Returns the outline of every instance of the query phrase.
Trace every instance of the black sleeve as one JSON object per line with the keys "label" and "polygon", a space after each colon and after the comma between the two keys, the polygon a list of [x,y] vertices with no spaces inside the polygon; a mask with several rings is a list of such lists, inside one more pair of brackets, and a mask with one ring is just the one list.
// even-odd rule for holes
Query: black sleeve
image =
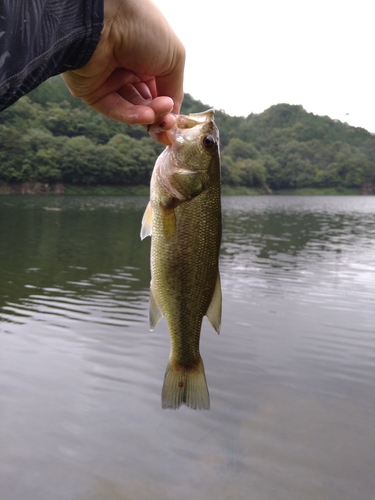
{"label": "black sleeve", "polygon": [[103,0],[0,0],[0,111],[6,108],[50,77],[72,69],[77,69],[85,65],[91,57],[99,41],[103,23]]}

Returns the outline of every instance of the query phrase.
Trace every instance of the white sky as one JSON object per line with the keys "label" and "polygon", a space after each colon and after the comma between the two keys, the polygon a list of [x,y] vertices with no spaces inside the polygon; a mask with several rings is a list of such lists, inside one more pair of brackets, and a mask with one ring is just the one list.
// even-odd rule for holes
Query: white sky
{"label": "white sky", "polygon": [[301,104],[307,111],[341,120],[355,126],[360,126],[375,133],[375,2],[371,0],[154,0],[184,44],[187,52],[184,90],[195,98],[231,115],[248,116],[251,112],[258,113],[277,103]]}

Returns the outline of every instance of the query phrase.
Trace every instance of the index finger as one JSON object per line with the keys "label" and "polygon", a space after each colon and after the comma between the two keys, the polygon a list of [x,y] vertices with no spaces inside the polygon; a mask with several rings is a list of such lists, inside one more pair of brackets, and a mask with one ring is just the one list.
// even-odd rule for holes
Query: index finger
{"label": "index finger", "polygon": [[172,64],[167,72],[157,76],[155,78],[158,96],[168,96],[172,98],[174,102],[173,113],[179,114],[182,102],[184,97],[183,84],[185,57],[185,50],[182,44],[180,43],[174,55]]}

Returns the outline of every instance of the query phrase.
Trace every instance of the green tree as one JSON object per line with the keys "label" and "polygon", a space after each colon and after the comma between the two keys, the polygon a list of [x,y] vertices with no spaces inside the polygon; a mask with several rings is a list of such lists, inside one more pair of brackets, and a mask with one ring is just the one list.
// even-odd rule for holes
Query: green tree
{"label": "green tree", "polygon": [[61,168],[62,178],[65,182],[73,184],[84,184],[89,185],[94,184],[97,176],[96,167],[97,169],[97,147],[91,140],[83,136],[77,136],[67,140],[61,152]]}
{"label": "green tree", "polygon": [[240,180],[241,185],[248,187],[263,187],[266,183],[267,172],[261,159],[244,159],[236,162],[238,168]]}
{"label": "green tree", "polygon": [[241,159],[255,159],[258,155],[257,151],[253,145],[245,142],[238,138],[231,138],[228,144],[223,151],[224,154],[236,160]]}
{"label": "green tree", "polygon": [[[148,184],[155,161],[163,147],[151,139],[144,127],[132,127],[109,119],[95,112],[70,95],[60,76],[49,80],[0,114],[0,180],[7,183],[34,180],[49,182],[60,180],[67,183],[94,184],[123,184],[127,185]],[[253,113],[246,117],[231,117],[221,110],[215,112],[215,120],[219,127],[222,158],[222,183],[234,186],[269,186],[274,190],[286,188],[311,187],[353,187],[368,192],[375,189],[375,136],[365,130],[307,112],[300,105],[276,104],[258,115]],[[200,112],[211,107],[186,94],[181,113]]]}

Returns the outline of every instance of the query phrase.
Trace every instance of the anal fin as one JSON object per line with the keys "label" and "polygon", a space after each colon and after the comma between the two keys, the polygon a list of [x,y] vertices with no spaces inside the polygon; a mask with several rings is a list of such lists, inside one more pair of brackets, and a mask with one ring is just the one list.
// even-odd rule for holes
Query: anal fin
{"label": "anal fin", "polygon": [[220,278],[220,274],[218,273],[217,277],[214,291],[212,299],[207,311],[206,315],[212,326],[219,335],[220,332],[221,325],[222,307],[222,295]]}
{"label": "anal fin", "polygon": [[151,332],[156,326],[163,316],[163,314],[155,299],[154,292],[152,286],[152,282],[151,285],[150,289],[149,310],[149,320],[150,328]]}

